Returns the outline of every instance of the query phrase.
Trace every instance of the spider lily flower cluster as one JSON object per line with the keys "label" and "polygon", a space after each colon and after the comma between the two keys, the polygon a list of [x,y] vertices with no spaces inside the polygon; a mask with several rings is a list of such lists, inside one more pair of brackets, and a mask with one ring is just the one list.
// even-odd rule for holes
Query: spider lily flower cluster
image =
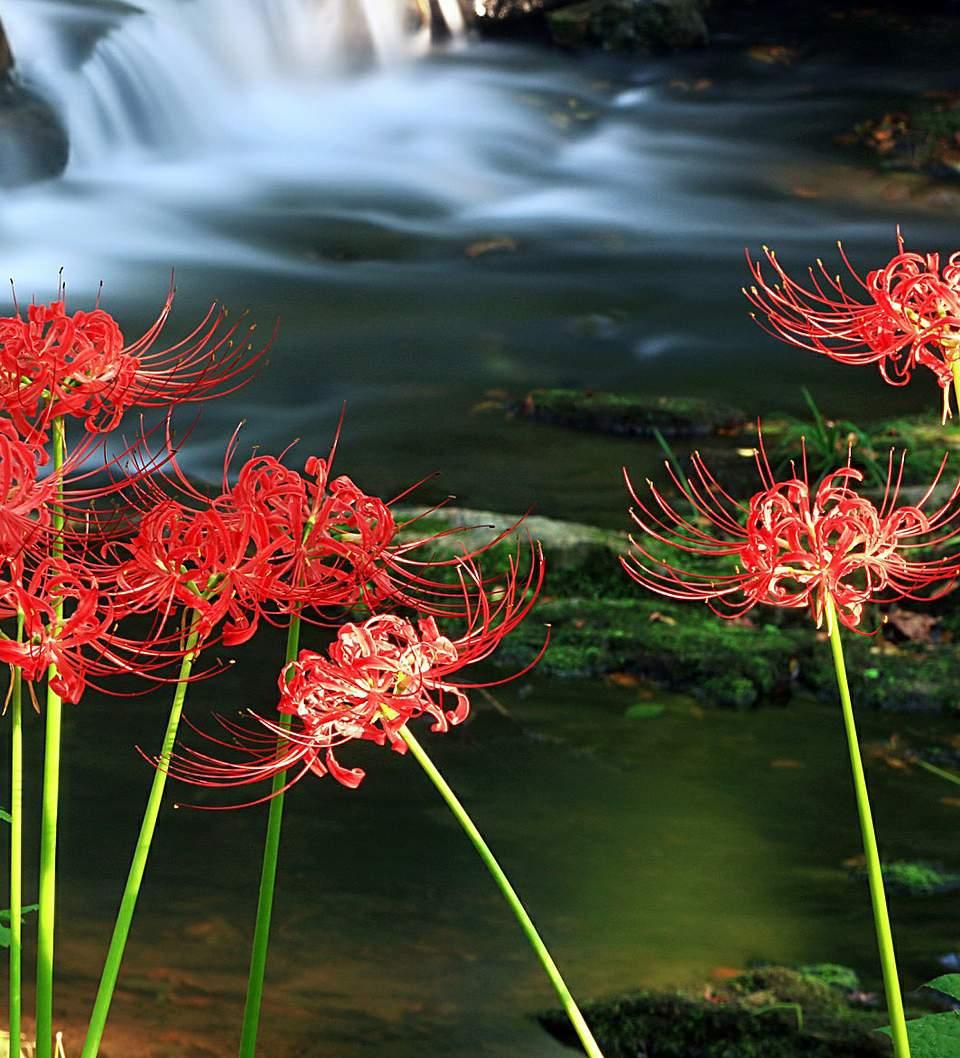
{"label": "spider lily flower cluster", "polygon": [[[936,558],[917,558],[917,553],[949,543],[960,533],[960,482],[931,510],[927,510],[939,486],[947,460],[920,499],[914,504],[899,505],[905,459],[890,453],[886,486],[878,503],[858,490],[864,475],[849,463],[810,485],[804,454],[787,478],[776,481],[761,441],[754,457],[761,487],[747,502],[735,500],[718,482],[697,452],[692,458],[693,474],[683,482],[667,464],[672,481],[694,507],[694,518],[684,514],[650,481],[650,500],[641,500],[625,472],[628,489],[636,504],[630,516],[645,535],[631,538],[631,552],[621,560],[628,574],[642,586],[669,598],[704,601],[722,617],[740,617],[760,603],[787,608],[808,608],[818,625],[822,622],[827,596],[833,598],[840,623],[854,631],[860,626],[865,604],[914,597],[939,584],[939,591],[960,573],[960,551]],[[686,553],[720,560],[729,572],[698,572],[661,556],[652,541]]]}
{"label": "spider lily flower cluster", "polygon": [[765,329],[782,340],[851,365],[876,364],[884,380],[895,386],[907,385],[918,366],[932,371],[943,394],[943,420],[950,416],[950,387],[960,390],[960,253],[953,253],[942,267],[939,255],[905,252],[902,235],[897,231],[898,253],[884,266],[860,277],[838,242],[839,252],[855,289],[851,295],[840,276],[829,273],[821,260],[808,270],[807,283],[796,281],[782,268],[774,251],[764,247],[764,257],[776,280],[768,280],[762,262],[746,255],[754,284],[743,292],[763,317]]}
{"label": "spider lily flower cluster", "polygon": [[[433,616],[421,617],[416,623],[392,613],[377,613],[361,623],[341,624],[335,640],[325,653],[305,649],[280,672],[278,712],[293,725],[254,714],[255,728],[221,718],[221,723],[231,736],[230,742],[207,737],[231,752],[227,760],[187,747],[170,763],[171,774],[194,785],[232,787],[256,783],[297,769],[285,783],[284,789],[310,772],[320,777],[329,774],[344,786],[356,788],[366,775],[361,769],[341,766],[333,751],[351,741],[370,741],[404,754],[408,747],[400,733],[407,723],[425,714],[433,719],[432,732],[443,732],[467,719],[469,708],[467,689],[492,686],[504,679],[469,683],[451,682],[454,674],[487,658],[530,611],[542,586],[544,566],[539,549],[532,546],[521,577],[521,563],[511,563],[509,573],[491,597],[474,562],[462,559],[461,580],[464,617],[459,636],[442,635]],[[537,663],[542,652],[522,672]]]}
{"label": "spider lily flower cluster", "polygon": [[[293,765],[355,787],[364,773],[338,764],[333,748],[355,737],[406,750],[406,722],[428,713],[438,731],[463,721],[469,708],[464,684],[451,681],[456,672],[485,658],[529,612],[543,581],[543,558],[531,542],[526,561],[518,553],[505,574],[487,579],[475,560],[510,530],[471,551],[435,559],[432,544],[457,528],[419,538],[395,520],[391,502],[365,492],[348,476],[332,474],[339,432],[326,456],[309,456],[300,471],[284,464],[285,456],[255,455],[235,468],[238,433],[227,443],[220,486],[210,491],[191,482],[178,463],[169,412],[161,455],[148,454],[149,435],[110,459],[104,442],[132,407],[174,407],[221,396],[247,383],[270,345],[252,347],[253,325],[225,323],[226,312],[214,306],[186,339],[157,348],[173,302],[172,288],[157,319],[142,337],[128,343],[113,317],[101,307],[69,314],[61,288],[57,300],[0,318],[0,624],[0,663],[11,666],[13,805],[20,805],[22,786],[22,687],[40,708],[34,685],[47,681],[46,724],[38,929],[37,1056],[50,1058],[60,709],[113,675],[135,676],[176,685],[164,739],[82,1055],[96,1058],[170,767],[192,781],[231,786],[274,776],[276,798],[291,783],[283,778]],[[232,647],[248,642],[264,621],[288,628],[288,663],[282,670],[279,720],[260,718],[242,765],[186,750],[171,757],[188,683],[218,670],[195,671],[198,655],[216,642]],[[22,826],[11,827],[11,1048],[20,1051],[20,876]],[[302,623],[335,627],[335,641],[326,653],[306,649],[292,656]],[[437,620],[456,622],[458,632],[440,632]],[[67,438],[79,423],[81,439]]]}

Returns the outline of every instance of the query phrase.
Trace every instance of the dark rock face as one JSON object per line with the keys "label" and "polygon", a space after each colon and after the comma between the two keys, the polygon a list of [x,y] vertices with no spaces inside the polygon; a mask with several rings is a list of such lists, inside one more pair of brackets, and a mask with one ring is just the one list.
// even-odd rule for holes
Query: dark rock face
{"label": "dark rock face", "polygon": [[569,5],[574,0],[481,0],[473,6],[473,13],[479,20],[504,21],[538,15]]}
{"label": "dark rock face", "polygon": [[66,129],[49,103],[17,78],[12,52],[1,22],[0,24],[0,187],[12,187],[59,175],[66,167],[69,151]]}
{"label": "dark rock face", "polygon": [[0,187],[12,187],[57,176],[65,169],[68,160],[69,149],[66,131],[57,114],[45,100],[25,86],[10,78],[0,85]]}
{"label": "dark rock face", "polygon": [[547,19],[555,42],[564,46],[595,46],[614,51],[659,52],[706,45],[708,37],[700,0],[581,0],[549,15]]}
{"label": "dark rock face", "polygon": [[13,63],[12,53],[1,21],[0,21],[0,79],[7,77],[12,69]]}
{"label": "dark rock face", "polygon": [[526,33],[539,29],[547,40],[565,47],[588,46],[620,51],[657,52],[704,45],[708,36],[703,14],[707,0],[479,0],[472,8],[471,15],[479,29],[503,34],[513,31]]}

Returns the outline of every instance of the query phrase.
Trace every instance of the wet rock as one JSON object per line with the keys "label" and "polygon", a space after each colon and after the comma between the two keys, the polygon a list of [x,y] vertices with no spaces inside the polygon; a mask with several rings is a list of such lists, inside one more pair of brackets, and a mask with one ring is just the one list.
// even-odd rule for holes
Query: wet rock
{"label": "wet rock", "polygon": [[564,47],[601,47],[609,50],[657,52],[704,45],[709,37],[703,15],[706,0],[477,0],[472,12],[477,28],[500,35],[513,33],[539,34],[546,40]]}
{"label": "wet rock", "polygon": [[606,50],[654,53],[703,46],[707,43],[708,33],[700,0],[583,0],[548,15],[548,23],[554,42],[565,47],[596,46]]}
{"label": "wet rock", "polygon": [[540,16],[547,12],[571,4],[575,0],[479,0],[473,6],[473,13],[480,22],[506,22]]}
{"label": "wet rock", "polygon": [[[738,975],[720,987],[711,982],[697,991],[643,991],[583,1007],[583,1012],[607,1058],[730,1058],[870,1058],[889,1053],[889,1043],[873,1031],[884,1023],[883,1012],[866,1012],[850,1003],[839,990],[807,974],[782,967],[765,967]],[[555,1038],[572,1045],[576,1044],[568,1020],[559,1010],[540,1015],[539,1021]]]}
{"label": "wet rock", "polygon": [[57,175],[65,168],[68,158],[68,142],[65,128],[53,108],[38,94],[20,81],[17,76],[11,46],[0,22],[0,187],[10,187]]}
{"label": "wet rock", "polygon": [[68,160],[69,148],[66,130],[58,115],[47,101],[12,75],[0,80],[0,187],[12,187],[57,176],[65,169]]}
{"label": "wet rock", "polygon": [[698,437],[739,428],[745,423],[745,415],[738,410],[711,400],[675,397],[604,393],[585,390],[539,389],[530,392],[516,410],[524,416],[542,422],[605,433],[650,438],[657,429],[666,437]]}
{"label": "wet rock", "polygon": [[13,58],[9,43],[4,30],[2,22],[0,22],[0,79],[6,78],[11,72],[13,65]]}

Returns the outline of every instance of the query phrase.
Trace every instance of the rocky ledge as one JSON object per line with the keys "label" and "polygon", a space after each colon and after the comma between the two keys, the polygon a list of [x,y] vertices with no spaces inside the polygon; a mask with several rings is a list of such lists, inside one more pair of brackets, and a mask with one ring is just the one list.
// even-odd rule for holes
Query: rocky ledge
{"label": "rocky ledge", "polygon": [[66,166],[69,154],[67,133],[59,117],[47,101],[18,77],[11,46],[0,22],[0,187],[11,187],[59,175]]}
{"label": "rocky ledge", "polygon": [[520,34],[537,36],[562,47],[598,47],[606,50],[646,53],[655,53],[700,46],[707,44],[708,34],[704,16],[705,0],[480,0],[471,10],[478,31],[501,36]]}

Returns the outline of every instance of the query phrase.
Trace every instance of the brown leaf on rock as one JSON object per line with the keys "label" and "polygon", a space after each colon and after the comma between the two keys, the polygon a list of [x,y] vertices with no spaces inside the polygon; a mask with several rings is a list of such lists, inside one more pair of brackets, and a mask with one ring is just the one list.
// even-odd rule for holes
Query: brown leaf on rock
{"label": "brown leaf on rock", "polygon": [[887,614],[887,624],[908,640],[928,643],[932,641],[932,633],[940,620],[938,616],[912,611],[893,604]]}

